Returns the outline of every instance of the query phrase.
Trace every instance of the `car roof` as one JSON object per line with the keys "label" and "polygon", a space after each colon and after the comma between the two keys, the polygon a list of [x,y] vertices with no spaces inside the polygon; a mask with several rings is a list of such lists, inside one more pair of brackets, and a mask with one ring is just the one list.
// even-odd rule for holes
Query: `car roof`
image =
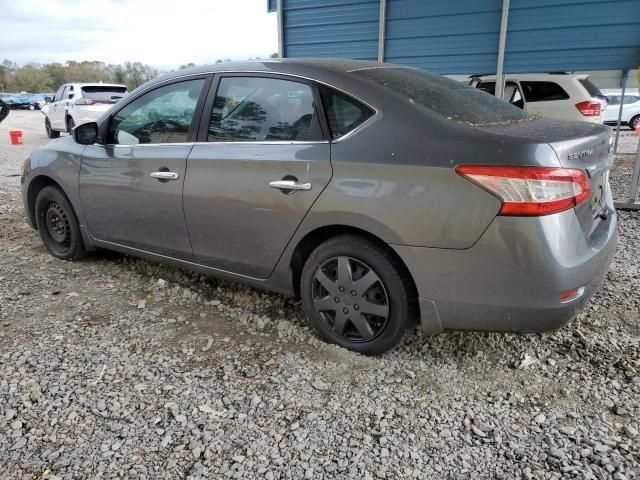
{"label": "car roof", "polygon": [[71,82],[65,85],[72,85],[82,87],[80,88],[87,86],[94,86],[113,87],[122,87],[127,88],[126,85],[121,84],[103,83],[98,82],[86,83],[81,83]]}
{"label": "car roof", "polygon": [[[505,74],[505,78],[508,80],[518,79],[516,80],[548,80],[557,79],[561,80],[574,78],[577,79],[588,79],[590,76],[586,74],[558,73],[527,73],[517,74]],[[473,78],[479,78],[483,80],[487,80],[491,81],[496,79],[496,75],[478,75]]]}
{"label": "car roof", "polygon": [[410,68],[405,66],[379,62],[345,59],[326,59],[306,58],[304,59],[274,59],[237,62],[225,62],[179,70],[164,74],[151,81],[155,83],[191,75],[225,72],[239,72],[287,74],[311,78],[322,81],[325,77],[333,77],[337,74],[344,74],[360,70],[390,68]]}

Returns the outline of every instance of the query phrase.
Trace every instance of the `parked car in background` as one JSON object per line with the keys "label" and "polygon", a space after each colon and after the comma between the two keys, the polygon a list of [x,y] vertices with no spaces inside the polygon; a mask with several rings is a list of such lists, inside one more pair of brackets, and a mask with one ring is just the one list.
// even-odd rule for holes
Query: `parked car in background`
{"label": "parked car in background", "polygon": [[31,110],[40,110],[47,102],[47,98],[53,99],[54,94],[46,93],[38,93],[29,95],[29,104],[28,108]]}
{"label": "parked car in background", "polygon": [[11,109],[28,109],[30,104],[30,94],[24,93],[24,92],[19,94],[15,94],[11,96],[4,97],[3,100],[6,104],[8,104]]}
{"label": "parked car in background", "polygon": [[[528,74],[507,75],[503,99],[531,114],[551,118],[567,120],[585,121],[595,123],[602,123],[604,111],[607,105],[607,99],[589,79],[589,75],[579,74],[555,73]],[[471,85],[491,94],[495,94],[495,75],[472,76]]]}
{"label": "parked car in background", "polygon": [[61,132],[71,132],[74,126],[96,120],[114,104],[124,97],[128,93],[127,86],[118,84],[90,83],[69,83],[61,86],[55,94],[51,102],[42,107],[42,112],[45,116],[45,128],[49,138],[58,138]]}
{"label": "parked car in background", "polygon": [[[622,111],[621,120],[621,125],[627,125],[634,131],[640,124],[640,94],[638,90],[626,90],[625,93]],[[609,102],[604,114],[604,123],[613,125],[617,124],[620,109],[620,105],[622,98],[622,89],[614,90],[602,90],[607,97]]]}
{"label": "parked car in background", "polygon": [[143,85],[98,120],[75,127],[73,136],[51,142],[26,158],[22,166],[22,194],[27,217],[53,256],[73,261],[100,247],[176,264],[205,273],[301,297],[309,321],[323,339],[359,352],[376,355],[394,346],[417,317],[427,333],[449,330],[539,331],[562,327],[591,296],[608,268],[615,249],[617,219],[609,186],[611,130],[601,125],[535,117],[484,92],[440,76],[401,66],[349,60],[273,60],[257,62],[217,65],[173,72]]}

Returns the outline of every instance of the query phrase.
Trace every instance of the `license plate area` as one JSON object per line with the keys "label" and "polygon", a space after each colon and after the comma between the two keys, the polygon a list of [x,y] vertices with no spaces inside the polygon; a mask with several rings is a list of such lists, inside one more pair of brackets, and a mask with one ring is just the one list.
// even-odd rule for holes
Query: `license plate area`
{"label": "license plate area", "polygon": [[600,216],[605,209],[605,200],[608,192],[609,184],[608,180],[609,170],[604,170],[594,176],[591,180],[591,209],[594,218]]}

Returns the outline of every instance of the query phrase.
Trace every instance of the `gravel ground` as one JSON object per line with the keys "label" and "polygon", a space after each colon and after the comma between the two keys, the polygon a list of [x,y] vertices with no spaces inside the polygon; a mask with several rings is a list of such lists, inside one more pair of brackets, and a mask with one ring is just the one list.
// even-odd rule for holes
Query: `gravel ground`
{"label": "gravel ground", "polygon": [[[299,302],[150,262],[105,252],[76,263],[58,261],[46,253],[38,237],[25,223],[16,173],[22,156],[45,141],[40,112],[13,112],[0,127],[0,451],[0,478],[264,478],[268,479],[337,478],[526,478],[631,479],[640,477],[640,212],[620,212],[620,248],[604,285],[576,321],[556,332],[536,335],[451,333],[427,337],[412,332],[396,350],[378,358],[368,358],[319,342],[306,326]],[[26,145],[9,146],[7,129],[22,128]]]}

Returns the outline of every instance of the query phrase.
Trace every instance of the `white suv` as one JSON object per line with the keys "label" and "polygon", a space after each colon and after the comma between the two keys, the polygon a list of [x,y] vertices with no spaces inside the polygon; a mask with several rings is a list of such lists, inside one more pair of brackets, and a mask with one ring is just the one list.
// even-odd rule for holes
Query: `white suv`
{"label": "white suv", "polygon": [[[530,114],[559,119],[585,121],[595,123],[602,123],[604,111],[607,105],[607,99],[589,79],[588,75],[581,74],[551,73],[542,73],[538,74],[515,74],[506,76],[505,90],[503,99],[524,110]],[[492,94],[495,92],[495,76],[473,76],[470,85]]]}
{"label": "white suv", "polygon": [[74,126],[85,123],[95,121],[115,103],[126,95],[128,91],[126,85],[97,83],[70,83],[60,87],[53,98],[40,110],[45,116],[45,129],[49,138],[58,138],[61,132],[71,132]]}
{"label": "white suv", "polygon": [[[623,109],[622,108],[621,125],[627,125],[634,131],[640,124],[640,95],[638,90],[627,90],[625,93]],[[620,88],[616,90],[602,90],[609,100],[609,104],[604,114],[604,123],[616,125],[619,113],[622,92]]]}

